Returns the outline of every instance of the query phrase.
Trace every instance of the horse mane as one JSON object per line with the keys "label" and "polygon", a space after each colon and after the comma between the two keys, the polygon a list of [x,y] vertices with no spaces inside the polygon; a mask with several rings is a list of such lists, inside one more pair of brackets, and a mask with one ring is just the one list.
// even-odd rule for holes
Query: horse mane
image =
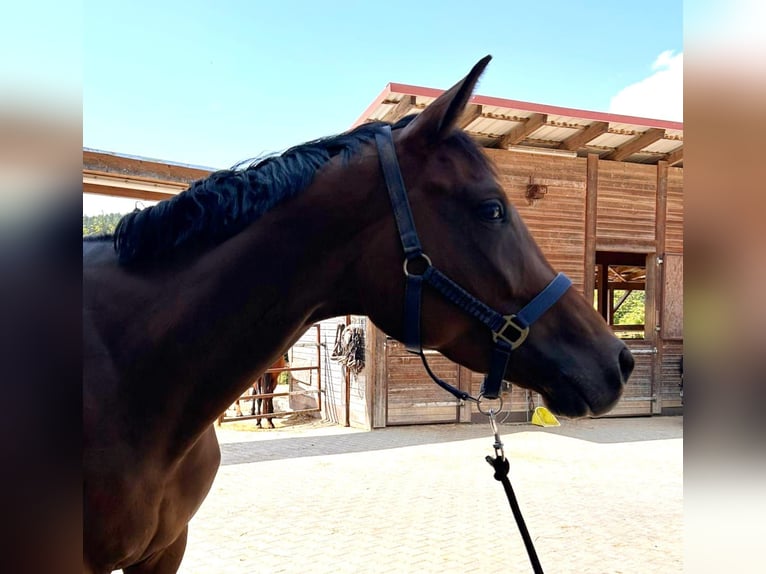
{"label": "horse mane", "polygon": [[[206,178],[192,183],[188,189],[170,199],[142,209],[137,209],[121,218],[113,235],[113,242],[120,265],[149,265],[169,260],[181,254],[196,253],[213,247],[236,235],[276,205],[294,196],[309,186],[318,170],[336,156],[340,156],[344,162],[357,153],[363,144],[373,141],[376,133],[386,124],[382,122],[370,122],[342,134],[312,141],[291,148],[281,154],[239,163],[231,169],[217,171]],[[461,132],[454,132],[458,139],[474,154],[482,155],[470,138]],[[399,129],[408,124],[415,116],[406,116],[393,125],[392,129]]]}

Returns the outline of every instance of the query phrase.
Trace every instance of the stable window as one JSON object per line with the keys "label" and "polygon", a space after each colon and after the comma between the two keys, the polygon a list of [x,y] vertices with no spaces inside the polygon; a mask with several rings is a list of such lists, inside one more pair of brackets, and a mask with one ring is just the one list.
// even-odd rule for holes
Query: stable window
{"label": "stable window", "polygon": [[612,328],[618,337],[629,339],[643,339],[645,335],[646,319],[646,254],[638,253],[606,252],[596,252],[594,306]]}

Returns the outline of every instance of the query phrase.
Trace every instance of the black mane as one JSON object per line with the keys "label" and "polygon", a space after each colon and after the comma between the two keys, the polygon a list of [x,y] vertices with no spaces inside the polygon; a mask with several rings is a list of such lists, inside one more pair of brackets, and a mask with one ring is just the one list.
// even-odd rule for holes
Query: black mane
{"label": "black mane", "polygon": [[[345,161],[357,152],[363,144],[371,141],[384,124],[380,122],[371,122],[343,134],[308,142],[289,149],[280,155],[254,161],[243,169],[236,166],[232,169],[215,172],[205,179],[192,183],[188,189],[173,198],[143,209],[138,209],[124,216],[117,226],[112,240],[121,265],[146,265],[168,260],[180,254],[190,254],[214,247],[238,233],[277,204],[296,195],[310,184],[318,170],[334,157],[339,156]],[[470,138],[461,132],[456,132],[457,140],[474,154],[482,155]],[[398,129],[408,124],[415,116],[407,116],[394,125],[392,129]]]}

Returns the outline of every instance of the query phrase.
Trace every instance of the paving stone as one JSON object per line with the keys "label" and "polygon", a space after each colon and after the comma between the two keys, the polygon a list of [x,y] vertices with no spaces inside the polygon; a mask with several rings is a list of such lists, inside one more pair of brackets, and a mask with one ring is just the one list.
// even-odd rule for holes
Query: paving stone
{"label": "paving stone", "polygon": [[[267,431],[219,429],[223,463],[208,497],[191,523],[186,553],[180,574],[339,573],[371,574],[492,573],[531,572],[528,559],[500,484],[483,458],[494,453],[488,425],[430,425],[386,428],[368,432],[316,423]],[[543,429],[528,425],[501,425],[501,433],[511,465],[511,479],[545,571],[559,573],[672,573],[682,571],[682,417],[562,421],[562,427]]]}

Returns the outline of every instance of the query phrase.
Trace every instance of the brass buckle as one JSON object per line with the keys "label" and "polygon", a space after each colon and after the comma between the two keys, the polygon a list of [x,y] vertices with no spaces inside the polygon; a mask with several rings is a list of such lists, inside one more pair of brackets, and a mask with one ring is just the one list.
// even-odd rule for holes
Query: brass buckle
{"label": "brass buckle", "polygon": [[[520,326],[514,322],[516,315],[514,314],[504,316],[505,322],[503,326],[497,331],[493,331],[492,335],[495,342],[501,339],[510,345],[512,350],[514,350],[520,346],[526,339],[529,333],[529,326],[523,327]],[[508,327],[512,327],[520,335],[514,340],[512,340],[504,334]]]}

